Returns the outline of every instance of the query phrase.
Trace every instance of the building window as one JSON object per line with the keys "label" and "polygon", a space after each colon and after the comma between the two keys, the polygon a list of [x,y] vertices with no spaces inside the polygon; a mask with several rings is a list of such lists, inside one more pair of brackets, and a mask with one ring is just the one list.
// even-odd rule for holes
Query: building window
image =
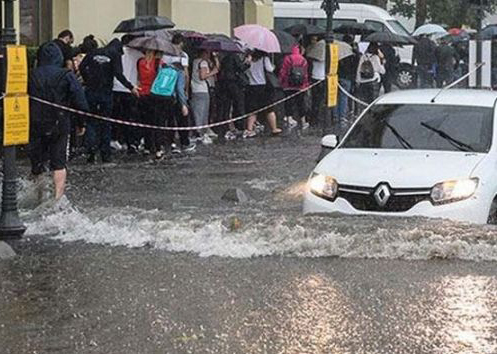
{"label": "building window", "polygon": [[158,14],[158,0],[135,0],[135,10],[136,16],[147,16],[145,15],[157,16]]}
{"label": "building window", "polygon": [[36,46],[52,38],[52,0],[20,0],[19,4],[20,6],[20,43],[28,46]]}

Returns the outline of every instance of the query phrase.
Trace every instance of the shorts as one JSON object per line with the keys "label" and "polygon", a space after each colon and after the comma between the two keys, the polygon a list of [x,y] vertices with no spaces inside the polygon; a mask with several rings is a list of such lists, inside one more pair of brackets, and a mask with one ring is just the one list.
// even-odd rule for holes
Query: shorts
{"label": "shorts", "polygon": [[[247,113],[250,113],[265,107],[273,103],[272,100],[272,96],[271,91],[266,88],[266,85],[251,85],[247,87],[246,96],[246,109]],[[274,107],[272,107],[260,113],[269,113],[274,112]]]}
{"label": "shorts", "polygon": [[29,146],[29,153],[32,169],[32,173],[35,175],[39,175],[47,171],[46,165],[49,162],[50,171],[54,171],[66,169],[67,160],[69,151],[68,136],[67,134],[56,134],[54,135],[34,136]]}

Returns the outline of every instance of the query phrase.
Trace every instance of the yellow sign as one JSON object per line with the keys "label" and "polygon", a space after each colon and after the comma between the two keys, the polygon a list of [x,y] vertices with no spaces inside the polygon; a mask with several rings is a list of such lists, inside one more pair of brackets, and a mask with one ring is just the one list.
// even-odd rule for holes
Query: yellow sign
{"label": "yellow sign", "polygon": [[4,99],[4,129],[3,142],[4,146],[21,145],[29,143],[29,130],[30,126],[29,113],[29,95],[19,95],[17,96],[6,96]]}
{"label": "yellow sign", "polygon": [[336,75],[338,74],[339,56],[339,46],[336,44],[330,44],[329,48],[330,52],[330,56],[331,60],[330,59],[329,75]]}
{"label": "yellow sign", "polygon": [[338,97],[338,76],[336,75],[330,75],[332,76],[328,76],[328,107],[334,107],[337,105]]}
{"label": "yellow sign", "polygon": [[27,52],[25,46],[7,46],[7,71],[6,90],[6,94],[26,94],[28,86],[28,75]]}

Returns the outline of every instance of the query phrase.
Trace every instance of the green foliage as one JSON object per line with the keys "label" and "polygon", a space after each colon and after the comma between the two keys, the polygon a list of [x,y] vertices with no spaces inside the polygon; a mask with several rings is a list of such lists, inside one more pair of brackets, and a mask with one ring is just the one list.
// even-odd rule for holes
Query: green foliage
{"label": "green foliage", "polygon": [[[471,5],[471,0],[427,0],[426,5],[427,21],[434,23],[445,25],[448,27],[457,27],[459,28],[464,25],[476,27],[478,10],[474,5]],[[394,14],[399,14],[408,17],[413,17],[416,12],[416,2],[408,0],[393,0],[393,7],[391,12]],[[497,0],[489,0],[487,6],[485,6],[485,11],[489,13],[494,13],[497,8]]]}

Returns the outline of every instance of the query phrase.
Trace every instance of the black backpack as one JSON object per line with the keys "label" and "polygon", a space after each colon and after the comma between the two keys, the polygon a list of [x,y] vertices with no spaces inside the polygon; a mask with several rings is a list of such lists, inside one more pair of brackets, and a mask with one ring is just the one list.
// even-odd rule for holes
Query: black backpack
{"label": "black backpack", "polygon": [[112,58],[107,54],[106,47],[98,50],[91,54],[87,59],[88,60],[81,69],[81,72],[85,82],[86,86],[94,90],[97,90],[105,87],[108,84],[104,81],[109,77],[109,73],[113,72],[112,62]]}
{"label": "black backpack", "polygon": [[288,79],[289,83],[292,87],[299,87],[304,83],[305,77],[305,68],[301,66],[294,66],[292,61]]}
{"label": "black backpack", "polygon": [[375,72],[370,56],[364,55],[364,60],[361,64],[360,69],[360,78],[364,80],[369,80],[374,78]]}
{"label": "black backpack", "polygon": [[[66,77],[71,71],[67,69],[61,69],[59,73],[48,79],[41,71],[34,70],[30,77],[30,95],[55,104],[63,105],[67,105],[67,95],[64,88],[61,84]],[[61,120],[68,119],[64,111],[60,109],[37,101],[32,101],[32,116],[34,128],[37,134],[47,135],[58,134]]]}

